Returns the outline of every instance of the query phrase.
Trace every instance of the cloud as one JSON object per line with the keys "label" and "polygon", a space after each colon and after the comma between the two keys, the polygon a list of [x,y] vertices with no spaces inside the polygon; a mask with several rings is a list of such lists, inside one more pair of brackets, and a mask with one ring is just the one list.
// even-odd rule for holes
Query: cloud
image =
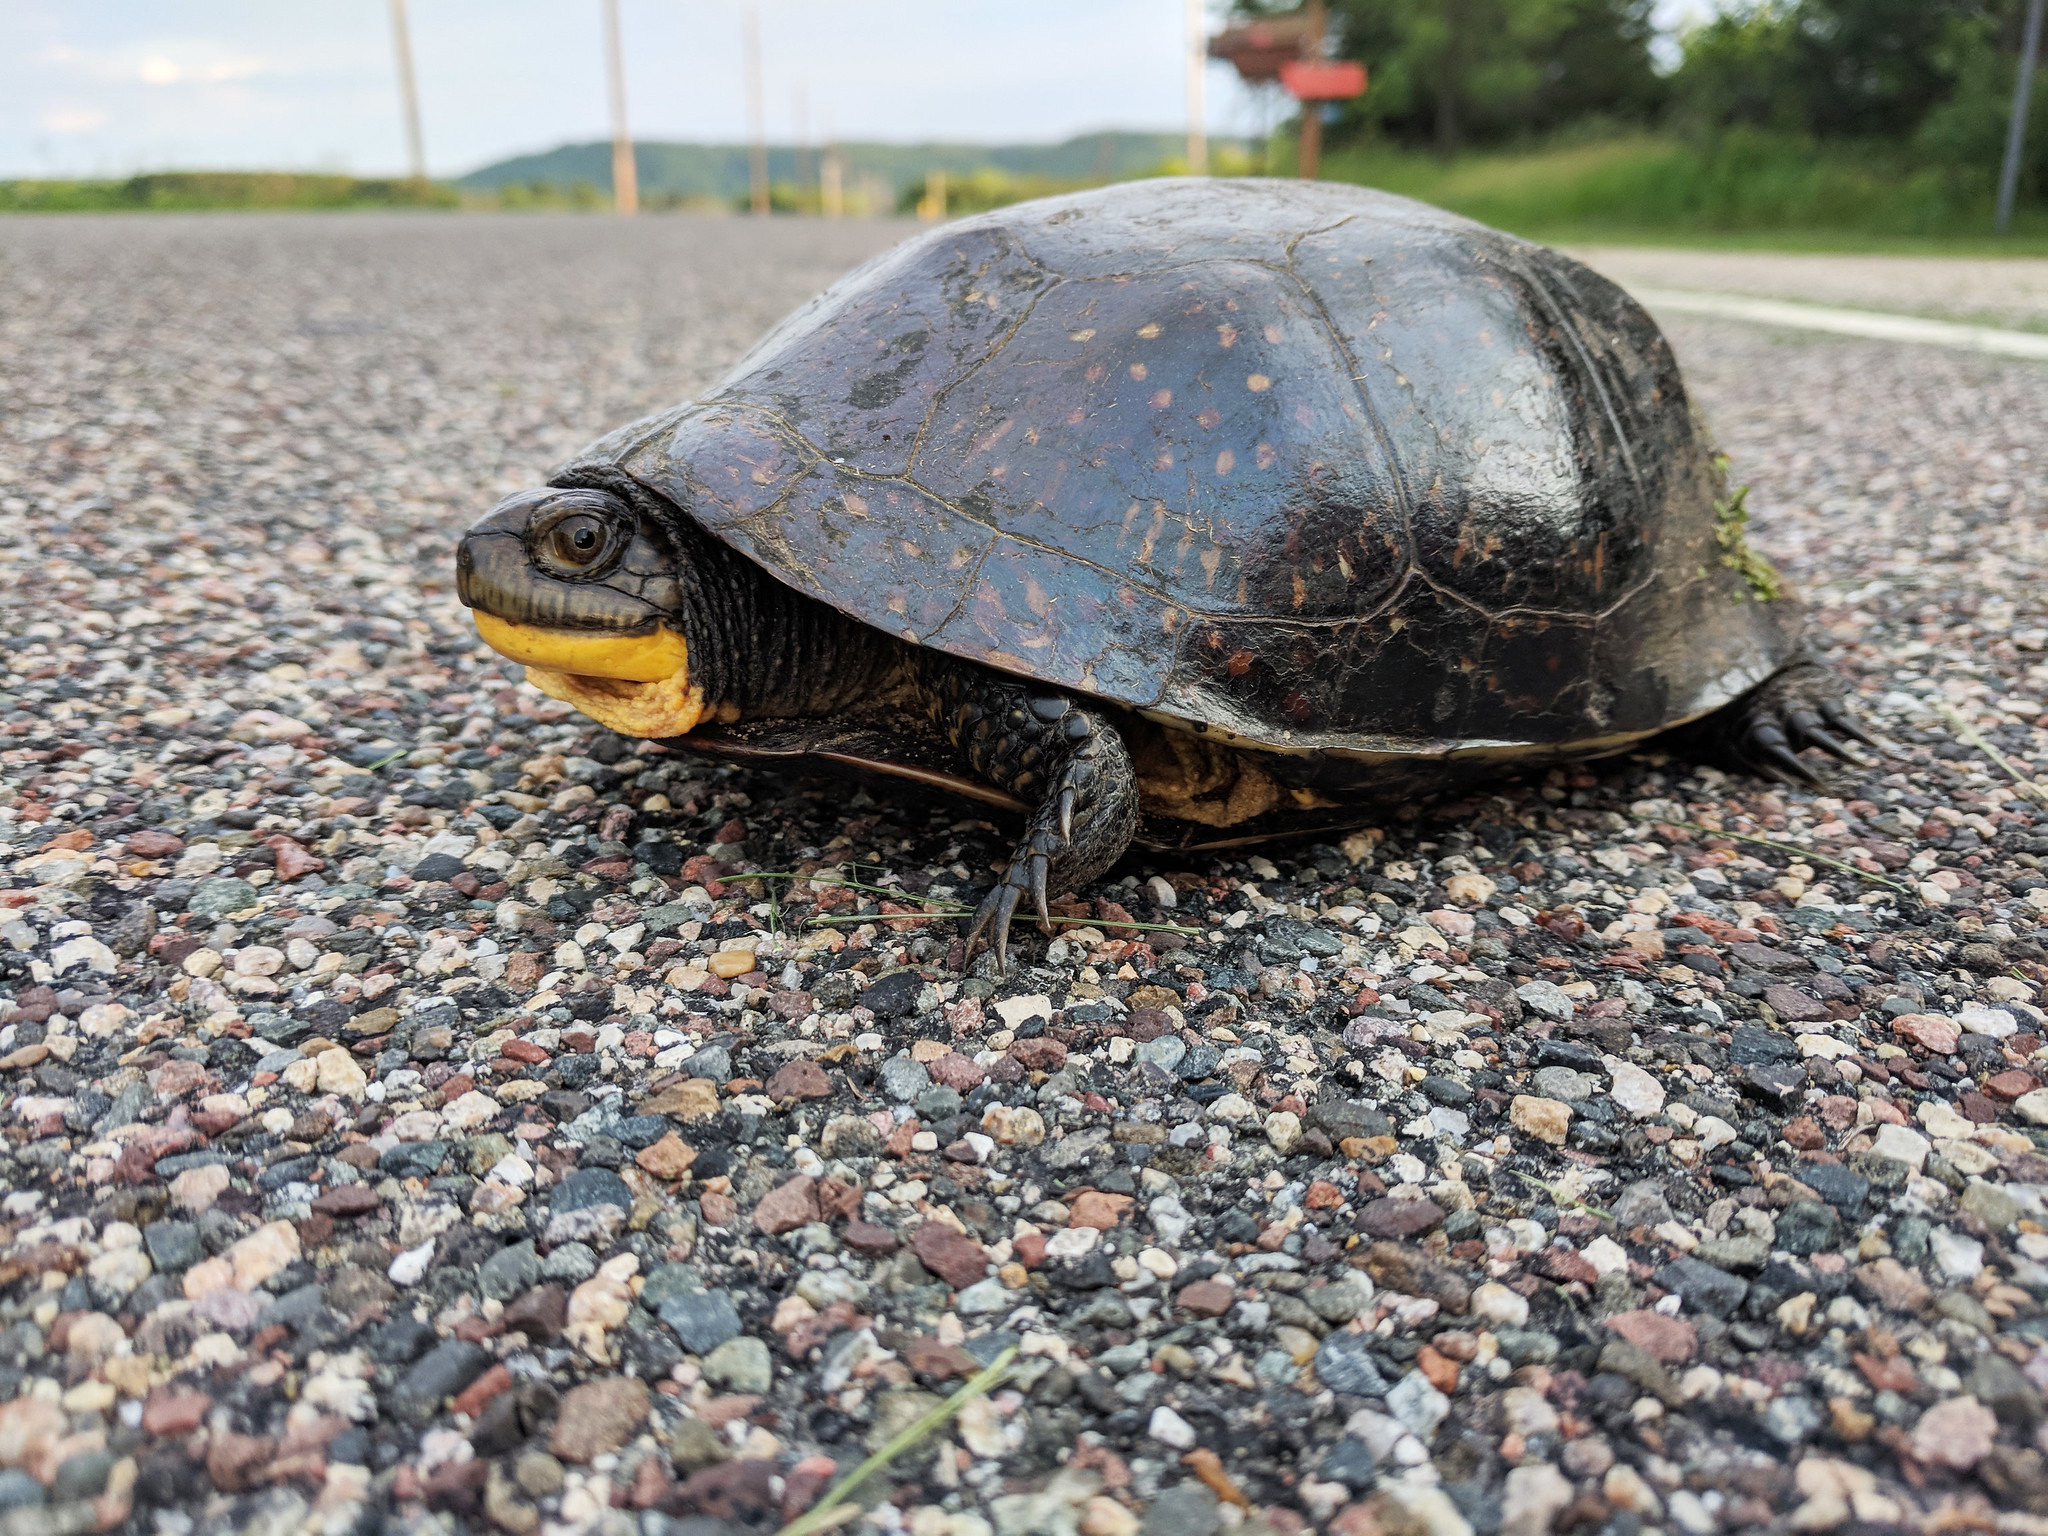
{"label": "cloud", "polygon": [[108,112],[95,108],[76,108],[56,107],[44,111],[39,118],[40,125],[45,131],[62,134],[89,133],[105,125],[108,120]]}
{"label": "cloud", "polygon": [[[135,72],[146,83],[160,85],[187,83],[221,84],[251,78],[264,72],[264,62],[259,58],[230,55],[209,57],[185,64],[166,55],[158,54],[143,58]],[[197,50],[187,50],[187,58]]]}

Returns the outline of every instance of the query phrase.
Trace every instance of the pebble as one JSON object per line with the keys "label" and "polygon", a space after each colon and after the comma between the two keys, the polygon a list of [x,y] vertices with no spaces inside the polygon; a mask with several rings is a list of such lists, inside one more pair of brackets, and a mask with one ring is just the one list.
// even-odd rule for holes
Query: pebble
{"label": "pebble", "polygon": [[1196,1431],[1189,1423],[1170,1407],[1163,1405],[1153,1410],[1148,1426],[1148,1433],[1151,1438],[1175,1450],[1184,1451],[1192,1447],[1197,1441]]}
{"label": "pebble", "polygon": [[1554,1146],[1561,1146],[1565,1142],[1572,1115],[1571,1106],[1556,1099],[1532,1095],[1516,1095],[1510,1105],[1510,1121],[1518,1131]]}
{"label": "pebble", "polygon": [[[1895,755],[1796,790],[1644,755],[1556,769],[1321,843],[1153,856],[1078,896],[1056,950],[1025,933],[1009,976],[960,962],[950,924],[889,925],[871,893],[746,869],[893,874],[913,896],[970,900],[1009,829],[924,814],[885,785],[843,790],[608,736],[480,649],[448,586],[449,530],[586,439],[703,385],[776,316],[897,233],[856,221],[789,232],[679,216],[570,231],[437,220],[234,221],[20,224],[0,305],[39,344],[11,351],[6,520],[27,538],[0,733],[1,992],[8,1369],[63,1375],[57,1400],[1,1393],[0,1448],[35,1441],[33,1490],[0,1476],[39,1521],[98,1486],[165,1530],[221,1496],[293,1521],[620,1530],[650,1509],[773,1529],[851,1441],[941,1389],[1016,1342],[1033,1372],[962,1417],[956,1442],[1003,1471],[985,1484],[930,1457],[899,1468],[894,1527],[922,1536],[993,1531],[1428,1530],[1639,1522],[1694,1536],[1818,1502],[1800,1526],[1928,1524],[1941,1498],[2005,1508],[2033,1452],[2027,1369],[1958,1339],[2014,1340],[2048,1292],[2035,1204],[2047,1111],[2039,814],[1925,705],[1943,697],[2040,772],[2041,557],[2016,533],[1995,565],[1955,556],[2041,506],[2048,421],[2033,370],[1979,358],[1674,322],[1692,393],[1754,490],[1755,538],[1813,598],[1818,629]],[[1511,1419],[1524,1444],[1439,1473],[1430,1438]],[[350,1421],[300,1472],[265,1472],[311,1410]],[[1888,1447],[1855,1484],[1809,1472],[1833,1435]],[[1852,1361],[1883,1333],[1901,1344],[1893,1405]],[[614,1443],[540,1451],[620,1393]],[[1924,904],[1805,857],[1807,850],[1939,893]],[[1888,1430],[1934,1477],[1905,1483]],[[59,1447],[78,1415],[110,1438]],[[1788,1470],[1753,1480],[1759,1445]]]}
{"label": "pebble", "polygon": [[645,1384],[631,1377],[614,1377],[588,1382],[571,1390],[564,1399],[548,1447],[555,1458],[584,1465],[624,1444],[646,1417],[651,1396]]}
{"label": "pebble", "polygon": [[1913,1426],[1909,1441],[1913,1454],[1923,1462],[1966,1473],[1991,1452],[1999,1426],[1995,1413],[1971,1397],[1954,1397],[1928,1408]]}
{"label": "pebble", "polygon": [[662,1322],[675,1333],[683,1348],[692,1354],[705,1355],[740,1333],[740,1319],[729,1298],[721,1292],[683,1292],[662,1302],[659,1309]]}

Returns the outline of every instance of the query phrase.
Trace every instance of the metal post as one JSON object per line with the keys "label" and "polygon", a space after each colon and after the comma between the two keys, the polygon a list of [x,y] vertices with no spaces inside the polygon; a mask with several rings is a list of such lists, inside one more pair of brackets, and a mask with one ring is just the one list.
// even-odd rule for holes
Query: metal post
{"label": "metal post", "polygon": [[605,29],[613,140],[612,173],[616,213],[631,217],[638,209],[637,168],[627,118],[622,48],[617,0],[603,0],[602,9]]}
{"label": "metal post", "polygon": [[751,212],[758,217],[767,217],[771,211],[763,93],[758,5],[749,0],[743,19],[743,42],[746,100],[750,146],[749,159]]}
{"label": "metal post", "polygon": [[406,0],[390,0],[390,6],[402,109],[412,180],[423,183],[427,177],[410,40]]}
{"label": "metal post", "polygon": [[2032,82],[2043,26],[2044,0],[2030,0],[2024,31],[2021,55],[1998,195],[1995,230],[2002,234],[2008,230],[2013,211],[2029,113]]}
{"label": "metal post", "polygon": [[1205,114],[1206,25],[1205,0],[1185,0],[1185,51],[1187,126],[1186,156],[1189,175],[1207,175],[1208,167]]}

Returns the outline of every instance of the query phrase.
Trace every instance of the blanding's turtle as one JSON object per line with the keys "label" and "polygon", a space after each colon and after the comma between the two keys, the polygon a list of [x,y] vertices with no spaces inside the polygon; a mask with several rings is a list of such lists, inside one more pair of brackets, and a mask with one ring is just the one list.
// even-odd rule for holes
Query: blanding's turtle
{"label": "blanding's turtle", "polygon": [[1211,847],[1343,824],[1361,805],[1532,764],[1610,755],[1677,726],[1757,772],[1810,781],[1808,746],[1854,760],[1840,684],[1804,648],[1802,609],[1743,540],[1743,521],[1658,327],[1622,290],[1565,256],[1412,201],[1352,187],[1265,181],[1140,182],[1014,206],[923,233],[849,275],[777,327],[704,397],[610,432],[539,488],[508,497],[471,528],[459,552],[459,589],[485,640],[549,693],[617,731],[738,757],[820,756],[941,784],[1027,813],[1024,836],[973,925],[1003,955],[1013,914],[1106,871],[1132,842]]}

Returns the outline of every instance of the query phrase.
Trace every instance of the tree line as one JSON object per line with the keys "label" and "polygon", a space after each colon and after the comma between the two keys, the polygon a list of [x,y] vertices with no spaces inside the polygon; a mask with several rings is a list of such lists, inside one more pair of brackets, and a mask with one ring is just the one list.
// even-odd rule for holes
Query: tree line
{"label": "tree line", "polygon": [[[1635,127],[1709,136],[1738,132],[1885,144],[1923,163],[1997,173],[2021,42],[2025,0],[1743,0],[1678,38],[1675,59],[1652,25],[1652,0],[1329,0],[1329,19],[1335,49],[1368,65],[1372,86],[1364,97],[1344,105],[1329,131],[1334,143],[1380,141],[1450,153],[1584,131]],[[2028,157],[2033,193],[2048,189],[2048,91],[2036,91]]]}

